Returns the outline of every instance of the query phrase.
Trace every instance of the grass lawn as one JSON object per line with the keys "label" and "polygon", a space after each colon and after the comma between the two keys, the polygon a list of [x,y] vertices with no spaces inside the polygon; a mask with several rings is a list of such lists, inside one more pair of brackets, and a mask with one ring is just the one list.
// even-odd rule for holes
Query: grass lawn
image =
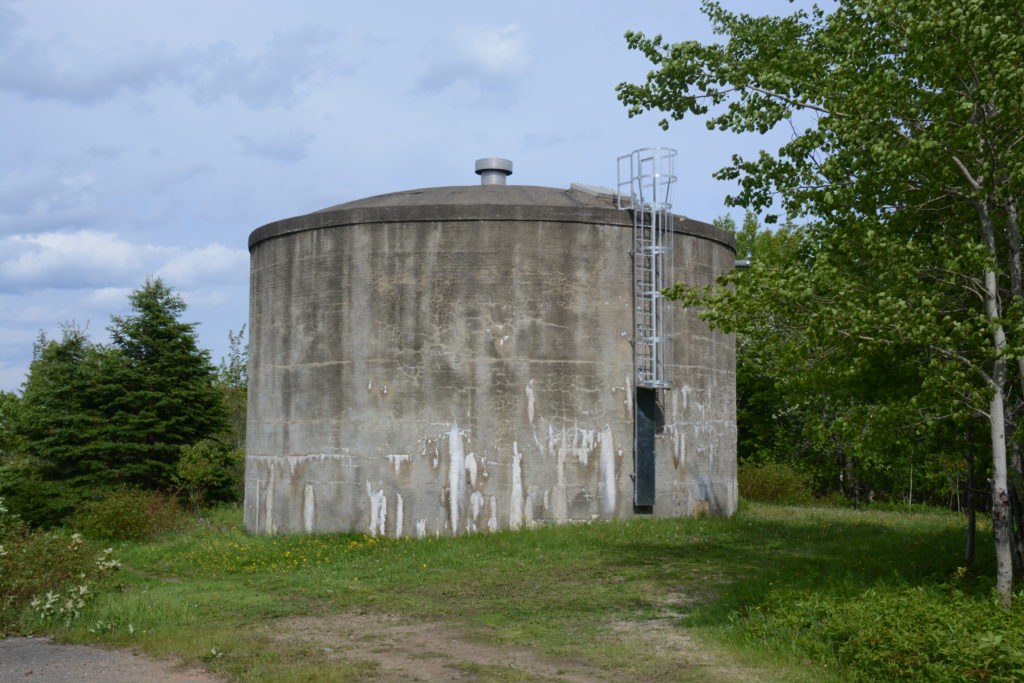
{"label": "grass lawn", "polygon": [[402,672],[430,679],[445,671],[480,680],[873,680],[912,678],[927,680],[1014,680],[1024,673],[1024,610],[1000,611],[992,602],[990,534],[979,533],[978,575],[962,570],[963,518],[935,510],[869,511],[746,504],[732,519],[644,519],[623,523],[594,523],[448,538],[390,540],[351,535],[253,537],[242,529],[239,509],[220,509],[185,533],[114,547],[126,567],[116,575],[117,586],[98,595],[72,625],[38,624],[75,642],[106,642],[198,662],[238,680],[307,681],[359,680]]}

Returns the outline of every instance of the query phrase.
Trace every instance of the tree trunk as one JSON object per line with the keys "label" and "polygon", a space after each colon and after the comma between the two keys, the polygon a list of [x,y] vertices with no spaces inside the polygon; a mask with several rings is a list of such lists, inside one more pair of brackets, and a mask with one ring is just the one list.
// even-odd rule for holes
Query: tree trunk
{"label": "tree trunk", "polygon": [[[996,270],[990,268],[985,271],[984,278],[985,287],[984,298],[987,320],[992,326],[993,371],[988,383],[991,393],[988,417],[989,421],[993,464],[992,493],[992,518],[997,564],[996,589],[1003,607],[1009,608],[1012,594],[1013,564],[1011,549],[1011,521],[1007,471],[1006,428],[1004,405],[1007,371],[1007,362],[1004,353],[1007,342],[1004,327],[999,321],[1001,314]],[[984,241],[993,258],[997,257],[995,232],[989,207],[979,201],[977,206],[981,218]]]}
{"label": "tree trunk", "polygon": [[[993,463],[992,496],[992,519],[995,543],[997,565],[996,590],[1004,607],[1009,607],[1012,593],[1013,565],[1010,543],[1010,504],[1008,490],[1005,433],[1005,425],[1003,417],[1003,384],[1005,380],[1006,364],[1005,359],[997,357],[991,385],[992,397],[990,404],[990,429]],[[1002,331],[1001,326],[997,326],[995,334]]]}

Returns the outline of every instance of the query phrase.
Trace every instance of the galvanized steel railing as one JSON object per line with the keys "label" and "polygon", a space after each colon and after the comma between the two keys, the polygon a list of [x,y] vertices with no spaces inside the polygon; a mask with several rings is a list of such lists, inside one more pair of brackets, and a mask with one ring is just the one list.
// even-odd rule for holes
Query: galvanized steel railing
{"label": "galvanized steel railing", "polygon": [[664,389],[671,387],[672,343],[672,309],[660,291],[673,285],[671,190],[675,181],[674,162],[677,152],[673,148],[640,148],[618,158],[617,208],[631,210],[633,219],[632,251],[633,261],[633,344],[635,382],[637,387]]}

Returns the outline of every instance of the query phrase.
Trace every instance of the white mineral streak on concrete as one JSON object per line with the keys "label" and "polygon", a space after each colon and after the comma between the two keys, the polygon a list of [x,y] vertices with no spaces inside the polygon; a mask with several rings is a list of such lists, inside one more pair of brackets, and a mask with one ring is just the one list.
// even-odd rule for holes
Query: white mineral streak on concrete
{"label": "white mineral streak on concrete", "polygon": [[473,531],[477,531],[479,517],[484,504],[483,494],[478,491],[474,491],[471,496],[471,517],[472,521],[469,528]]}
{"label": "white mineral streak on concrete", "polygon": [[418,519],[415,524],[416,534],[417,538],[423,538],[427,535],[426,528],[426,519]]}
{"label": "white mineral streak on concrete", "polygon": [[435,443],[435,451],[433,460],[432,465],[433,469],[438,469],[440,461],[438,448]]}
{"label": "white mineral streak on concrete", "polygon": [[276,468],[271,465],[269,479],[266,491],[266,533],[271,534],[276,533],[276,524],[274,516],[274,494],[276,486]]}
{"label": "white mineral streak on concrete", "polygon": [[401,494],[396,493],[396,512],[395,535],[396,538],[401,538],[403,531],[403,520],[404,516],[403,501]]}
{"label": "white mineral streak on concrete", "polygon": [[514,442],[513,447],[512,475],[511,480],[511,488],[509,506],[509,527],[513,529],[518,529],[522,525],[523,519],[523,492],[521,462],[522,457],[518,450],[517,442]]}
{"label": "white mineral streak on concrete", "polygon": [[567,448],[557,448],[556,471],[556,480],[552,500],[551,513],[556,521],[564,521],[567,517],[566,483],[565,476],[565,461]]}
{"label": "white mineral streak on concrete", "polygon": [[372,378],[368,381],[367,390],[372,390]]}
{"label": "white mineral streak on concrete", "polygon": [[575,426],[569,429],[564,428],[556,432],[553,425],[549,424],[546,443],[542,444],[538,441],[538,446],[542,452],[553,454],[559,457],[563,458],[560,462],[559,466],[564,468],[564,457],[569,454],[575,455],[581,465],[586,466],[589,460],[589,455],[597,443],[596,430],[582,429]]}
{"label": "white mineral streak on concrete", "polygon": [[[257,532],[261,530],[260,521],[260,496],[265,494],[264,484],[263,480],[257,478],[255,481],[255,488],[256,492],[254,495],[254,500],[256,501],[255,510],[255,515],[256,519],[255,524],[255,528]],[[246,494],[248,496],[248,489]]]}
{"label": "white mineral streak on concrete", "polygon": [[599,470],[599,476],[598,495],[602,514],[608,516],[614,515],[616,499],[615,452],[611,427],[606,425],[600,435]]}
{"label": "white mineral streak on concrete", "polygon": [[465,458],[462,438],[463,434],[457,425],[453,425],[449,431],[449,516],[452,531],[457,534],[459,530],[460,516],[465,487]]}
{"label": "white mineral streak on concrete", "polygon": [[266,463],[268,469],[287,464],[293,474],[298,465],[313,462],[321,463],[333,460],[342,460],[351,463],[353,456],[346,451],[349,449],[343,449],[344,452],[336,453],[316,453],[297,456],[285,456],[259,455],[247,456],[247,460],[251,460],[255,462]]}
{"label": "white mineral streak on concrete", "polygon": [[497,505],[496,496],[491,495],[488,500],[490,514],[488,520],[487,526],[490,531],[496,531],[498,526],[497,517]]}
{"label": "white mineral streak on concrete", "polygon": [[382,394],[387,394],[388,392],[388,390],[387,385],[383,385],[382,388]]}
{"label": "white mineral streak on concrete", "polygon": [[368,480],[366,486],[367,494],[370,500],[370,536],[384,535],[385,531],[387,508],[387,500],[382,488],[374,493]]}
{"label": "white mineral streak on concrete", "polygon": [[388,454],[385,456],[391,464],[394,469],[396,475],[400,474],[401,464],[410,462],[411,458],[410,454],[404,453],[406,454]]}
{"label": "white mineral streak on concrete", "polygon": [[471,485],[475,487],[477,484],[477,464],[474,453],[469,453],[465,459],[465,468]]}
{"label": "white mineral streak on concrete", "polygon": [[627,407],[627,413],[631,421],[633,418],[633,406],[634,392],[632,384],[632,376],[627,376],[626,381],[626,395],[624,401]]}
{"label": "white mineral streak on concrete", "polygon": [[307,483],[304,488],[303,505],[303,528],[306,533],[310,533],[314,532],[315,522],[315,495],[312,483]]}
{"label": "white mineral streak on concrete", "polygon": [[524,505],[524,517],[527,527],[532,527],[534,520],[534,511],[537,489],[531,486],[527,489],[527,493]]}
{"label": "white mineral streak on concrete", "polygon": [[681,415],[678,405],[679,392],[669,392],[671,395],[671,409],[673,418],[673,422],[666,427],[672,437],[673,443],[673,459],[674,465],[677,471],[682,471],[685,463],[685,453],[686,433],[684,427],[678,421]]}
{"label": "white mineral streak on concrete", "polygon": [[597,434],[596,430],[591,430],[581,429],[577,431],[573,446],[575,450],[579,463],[584,466],[588,465],[589,455],[594,448]]}
{"label": "white mineral streak on concrete", "polygon": [[528,383],[525,389],[528,405],[528,420],[531,425],[534,423],[535,411],[535,399],[533,386],[535,381],[532,378]]}

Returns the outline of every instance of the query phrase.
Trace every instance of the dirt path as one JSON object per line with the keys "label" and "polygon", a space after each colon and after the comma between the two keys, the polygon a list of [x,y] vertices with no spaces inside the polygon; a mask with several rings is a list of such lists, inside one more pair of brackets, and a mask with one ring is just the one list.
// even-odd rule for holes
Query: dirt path
{"label": "dirt path", "polygon": [[54,644],[44,638],[23,637],[0,640],[0,683],[71,683],[79,681],[93,683],[217,683],[225,680],[201,669],[181,667],[170,661],[152,659],[127,650],[110,650],[91,646]]}
{"label": "dirt path", "polygon": [[[377,664],[378,680],[404,681],[544,680],[582,683],[621,680],[621,674],[603,671],[583,661],[549,656],[528,647],[493,644],[469,638],[446,624],[413,620],[394,615],[342,614],[281,618],[266,625],[266,633],[275,639],[304,642],[320,649],[330,657],[351,661],[369,661]],[[767,672],[738,666],[705,649],[686,633],[664,619],[610,623],[608,638],[625,649],[640,640],[657,642],[658,655],[672,664],[665,676],[654,675],[647,680],[686,681],[761,681],[770,679]]]}
{"label": "dirt path", "polygon": [[[375,663],[377,681],[432,681],[533,680],[584,683],[619,680],[615,673],[604,672],[585,661],[549,656],[526,646],[499,645],[468,637],[447,624],[414,620],[394,615],[370,613],[343,613],[314,616],[287,617],[266,622],[260,628],[270,639],[309,645],[333,660]],[[71,683],[77,681],[112,683],[213,683],[225,680],[199,668],[185,668],[167,660],[155,660],[131,651],[76,645],[58,645],[42,638],[12,638],[0,641],[0,683]],[[708,650],[666,618],[641,621],[625,621],[608,624],[608,640],[628,652],[637,642],[656,643],[656,656],[663,661],[663,668],[644,677],[653,681],[759,681],[772,679],[763,671],[738,666]]]}

